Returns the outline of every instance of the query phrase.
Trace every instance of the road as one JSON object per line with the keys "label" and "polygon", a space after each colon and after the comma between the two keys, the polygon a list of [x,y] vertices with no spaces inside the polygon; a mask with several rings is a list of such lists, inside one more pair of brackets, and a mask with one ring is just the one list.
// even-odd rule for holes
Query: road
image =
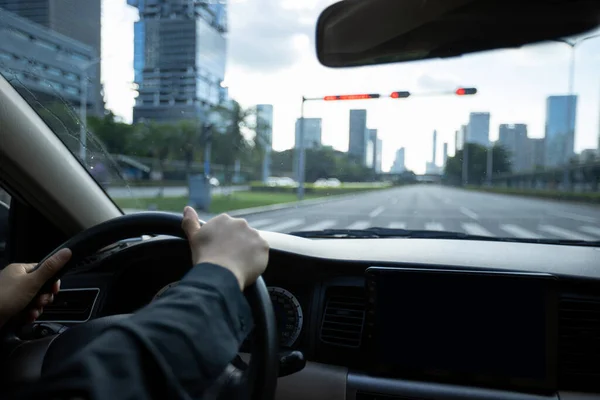
{"label": "road", "polygon": [[317,205],[267,212],[246,217],[252,227],[263,230],[282,232],[336,228],[360,229],[374,226],[396,228],[455,231],[478,235],[524,238],[546,238],[584,240],[600,240],[600,207],[513,196],[484,193],[433,185],[415,185],[358,195]]}
{"label": "road", "polygon": [[[161,189],[155,186],[135,186],[129,187],[121,186],[119,187],[108,187],[107,192],[112,199],[133,198],[147,198],[156,197]],[[188,195],[188,186],[178,186],[170,187],[168,186],[163,188],[163,197],[182,197]],[[212,194],[225,194],[237,191],[248,190],[249,186],[225,186],[221,187],[216,187],[212,189]]]}

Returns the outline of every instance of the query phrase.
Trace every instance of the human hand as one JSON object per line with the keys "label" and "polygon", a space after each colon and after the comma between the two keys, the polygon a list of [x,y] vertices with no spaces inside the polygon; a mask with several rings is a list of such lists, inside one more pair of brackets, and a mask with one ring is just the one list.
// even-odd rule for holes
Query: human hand
{"label": "human hand", "polygon": [[[58,272],[71,258],[71,251],[68,249],[62,249],[55,254],[41,265],[39,269],[32,271],[37,264],[11,264],[5,267],[0,273],[0,326],[4,325],[8,320],[20,312],[31,303],[33,298],[37,295],[42,286]],[[44,307],[53,301],[53,296],[58,293],[60,286],[60,280],[53,285],[50,293],[40,295],[26,315],[26,322],[33,322],[41,315]]]}
{"label": "human hand", "polygon": [[189,241],[192,254],[193,265],[204,262],[216,264],[230,270],[236,277],[242,290],[256,281],[260,274],[265,271],[268,260],[268,244],[255,229],[251,228],[245,220],[231,217],[224,213],[212,219],[201,227],[196,211],[190,207],[185,207],[182,227]]}

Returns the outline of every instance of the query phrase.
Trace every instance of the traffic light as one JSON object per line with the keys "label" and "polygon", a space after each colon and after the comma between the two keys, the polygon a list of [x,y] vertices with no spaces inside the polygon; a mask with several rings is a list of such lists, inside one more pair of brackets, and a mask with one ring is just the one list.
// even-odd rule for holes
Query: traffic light
{"label": "traffic light", "polygon": [[410,96],[410,92],[406,91],[395,91],[390,94],[390,97],[395,99],[400,98],[406,98]]}
{"label": "traffic light", "polygon": [[462,96],[463,95],[473,95],[477,93],[477,89],[475,88],[459,88],[455,91],[456,95]]}
{"label": "traffic light", "polygon": [[369,99],[375,99],[380,98],[380,94],[351,94],[347,95],[338,95],[326,96],[322,99],[325,101],[352,100]]}

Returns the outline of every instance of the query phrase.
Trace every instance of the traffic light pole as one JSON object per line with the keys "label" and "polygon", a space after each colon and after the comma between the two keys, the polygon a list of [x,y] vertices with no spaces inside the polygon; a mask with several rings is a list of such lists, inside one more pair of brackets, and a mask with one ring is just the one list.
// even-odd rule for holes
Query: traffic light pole
{"label": "traffic light pole", "polygon": [[304,118],[304,106],[307,99],[303,95],[301,105],[300,129],[298,137],[299,152],[298,157],[298,185],[297,194],[298,200],[303,200],[304,196],[305,165],[304,126],[305,123]]}

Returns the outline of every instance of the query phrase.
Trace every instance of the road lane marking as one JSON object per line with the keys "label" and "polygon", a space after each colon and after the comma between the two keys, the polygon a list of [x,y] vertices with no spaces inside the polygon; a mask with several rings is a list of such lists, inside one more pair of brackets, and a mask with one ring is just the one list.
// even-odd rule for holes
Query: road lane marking
{"label": "road lane marking", "polygon": [[265,227],[263,230],[270,231],[278,232],[286,230],[300,225],[304,223],[304,219],[292,219],[287,221],[286,221],[276,224]]}
{"label": "road lane marking", "polygon": [[593,226],[583,226],[578,229],[580,230],[593,235],[600,236],[600,228]]}
{"label": "road lane marking", "polygon": [[381,206],[374,209],[374,210],[369,213],[369,217],[373,218],[377,216],[383,212],[384,211],[384,207]]}
{"label": "road lane marking", "polygon": [[254,228],[257,228],[261,226],[267,225],[273,222],[275,220],[271,219],[260,219],[262,220],[258,220],[250,222],[249,221],[249,225]]}
{"label": "road lane marking", "polygon": [[364,229],[370,226],[370,222],[368,221],[355,221],[355,222],[346,227],[345,229]]}
{"label": "road lane marking", "polygon": [[445,230],[444,227],[441,223],[433,222],[427,222],[429,223],[425,223],[425,230],[439,231],[443,231]]}
{"label": "road lane marking", "polygon": [[484,228],[480,225],[476,223],[462,223],[463,228],[468,234],[484,236],[494,236],[493,234]]}
{"label": "road lane marking", "polygon": [[550,212],[552,215],[560,217],[565,218],[571,219],[583,222],[587,222],[594,223],[596,222],[596,218],[568,212]]}
{"label": "road lane marking", "polygon": [[566,239],[577,240],[585,240],[589,241],[596,240],[592,237],[581,233],[576,232],[550,225],[540,225],[538,230],[544,231],[549,233]]}
{"label": "road lane marking", "polygon": [[320,230],[327,229],[332,227],[336,224],[336,220],[324,220],[311,225],[306,226],[301,229],[307,231],[314,230]]}
{"label": "road lane marking", "polygon": [[393,222],[389,224],[388,227],[392,229],[406,229],[406,223],[404,222]]}
{"label": "road lane marking", "polygon": [[476,220],[478,219],[478,215],[474,212],[464,207],[460,207],[460,212],[469,217]]}
{"label": "road lane marking", "polygon": [[542,237],[538,234],[530,231],[513,224],[501,224],[500,229],[506,232],[515,237],[520,238],[536,239]]}

